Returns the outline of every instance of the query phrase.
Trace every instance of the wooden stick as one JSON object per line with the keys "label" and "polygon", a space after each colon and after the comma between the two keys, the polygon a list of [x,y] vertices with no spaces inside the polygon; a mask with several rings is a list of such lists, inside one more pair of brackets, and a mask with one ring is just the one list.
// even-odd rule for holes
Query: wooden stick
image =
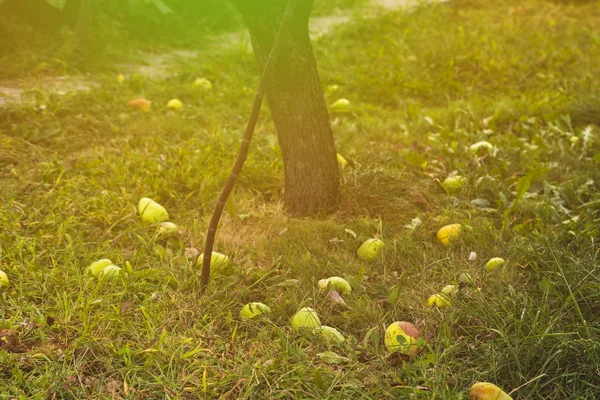
{"label": "wooden stick", "polygon": [[298,0],[289,0],[280,27],[266,63],[256,92],[250,116],[245,129],[241,146],[231,173],[228,178],[219,197],[211,218],[206,238],[202,268],[201,283],[201,293],[204,293],[210,278],[210,268],[212,252],[216,233],[219,221],[228,198],[232,191],[248,154],[251,141],[260,113],[261,107],[263,102],[266,82],[271,74],[283,40],[283,33],[287,30],[292,19],[293,13]]}

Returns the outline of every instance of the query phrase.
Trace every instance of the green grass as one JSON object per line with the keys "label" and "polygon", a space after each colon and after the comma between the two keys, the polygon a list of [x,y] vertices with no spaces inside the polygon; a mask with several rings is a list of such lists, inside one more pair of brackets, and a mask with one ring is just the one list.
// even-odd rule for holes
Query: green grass
{"label": "green grass", "polygon": [[[342,96],[352,100],[353,114],[332,118],[339,152],[352,163],[344,172],[342,201],[338,213],[324,220],[290,219],[282,211],[283,168],[274,128],[267,111],[261,118],[248,161],[218,233],[216,249],[231,256],[234,264],[214,276],[206,296],[199,296],[199,267],[185,255],[185,248],[202,248],[211,208],[231,166],[257,81],[256,63],[245,48],[211,51],[177,66],[174,76],[164,81],[131,76],[121,86],[111,73],[93,75],[101,84],[88,92],[57,95],[40,89],[28,92],[32,101],[0,110],[0,267],[11,279],[10,287],[0,291],[0,331],[12,343],[0,342],[0,398],[184,399],[207,398],[389,398],[464,399],[474,381],[492,381],[519,399],[594,399],[600,391],[599,183],[600,151],[597,77],[600,71],[597,5],[526,1],[524,15],[515,1],[486,2],[472,0],[351,23],[314,43],[324,85],[339,84],[339,92],[327,95],[329,104]],[[399,319],[417,324],[427,342],[420,355],[411,361],[387,353],[383,345],[384,327]],[[141,224],[135,210],[140,196],[159,200],[184,232],[179,242],[157,239],[154,227]],[[293,331],[288,320],[301,306],[315,307],[323,323],[338,328],[349,340],[339,347]],[[334,275],[346,277],[354,287],[346,309],[333,306],[317,287],[317,280]],[[464,272],[473,275],[475,288],[463,287],[450,308],[427,308],[425,300]],[[130,271],[118,282],[100,282],[85,274],[85,267],[103,257]],[[362,241],[376,234],[386,243],[383,260],[361,263],[354,254]],[[263,301],[273,309],[269,323],[239,320],[239,309],[248,301]],[[463,237],[454,247],[444,249],[434,236],[447,223],[463,223]],[[465,187],[448,195],[438,183],[454,172],[468,178]],[[153,101],[152,113],[128,112],[126,102],[141,95]],[[508,260],[498,277],[485,274],[483,264],[496,255]],[[211,79],[215,90],[202,93],[190,86],[197,75]],[[467,147],[483,139],[495,145],[493,153],[472,154]],[[327,364],[317,354],[331,349],[349,360],[342,364]],[[186,104],[180,113],[166,112],[164,104],[174,96]],[[404,226],[417,216],[423,222],[414,232]],[[479,254],[476,261],[468,261],[471,250]]]}

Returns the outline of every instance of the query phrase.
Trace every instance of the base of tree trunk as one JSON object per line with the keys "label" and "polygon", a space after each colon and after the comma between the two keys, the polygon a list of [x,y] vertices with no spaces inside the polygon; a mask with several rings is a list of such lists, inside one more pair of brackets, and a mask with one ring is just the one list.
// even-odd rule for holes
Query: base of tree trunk
{"label": "base of tree trunk", "polygon": [[[339,169],[331,124],[319,77],[316,63],[309,37],[308,21],[312,8],[312,1],[302,0],[295,11],[293,23],[282,47],[281,55],[276,63],[274,72],[266,85],[266,96],[277,131],[279,143],[282,151],[285,173],[284,200],[286,211],[295,216],[314,216],[327,213],[337,208],[339,193]],[[243,16],[250,33],[255,54],[260,66],[263,68],[275,39],[287,0],[235,0],[234,3]]]}

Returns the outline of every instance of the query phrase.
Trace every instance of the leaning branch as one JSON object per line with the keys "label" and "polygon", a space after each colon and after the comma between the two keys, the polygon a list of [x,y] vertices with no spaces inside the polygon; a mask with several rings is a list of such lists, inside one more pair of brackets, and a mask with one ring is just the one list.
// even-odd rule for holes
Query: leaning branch
{"label": "leaning branch", "polygon": [[211,257],[216,233],[219,221],[228,198],[232,191],[248,154],[249,149],[252,138],[260,113],[261,107],[263,102],[266,82],[273,71],[275,62],[280,51],[284,36],[283,32],[287,31],[293,16],[294,10],[298,0],[289,0],[285,12],[283,19],[263,71],[255,96],[250,116],[245,129],[241,146],[231,173],[228,178],[219,197],[211,218],[205,244],[201,280],[201,291],[203,294],[210,280],[210,271]]}

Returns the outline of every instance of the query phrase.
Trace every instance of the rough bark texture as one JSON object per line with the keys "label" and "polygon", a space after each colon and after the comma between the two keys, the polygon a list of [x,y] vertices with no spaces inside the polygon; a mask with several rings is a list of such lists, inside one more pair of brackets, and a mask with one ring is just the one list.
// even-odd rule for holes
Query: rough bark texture
{"label": "rough bark texture", "polygon": [[[266,97],[277,130],[279,143],[282,150],[285,173],[284,201],[286,209],[290,214],[298,216],[312,216],[331,211],[337,204],[339,192],[339,167],[337,162],[333,134],[327,109],[309,36],[308,22],[314,0],[300,0],[290,29],[283,44],[281,55],[275,65],[275,72],[266,84]],[[274,41],[286,5],[288,0],[231,0],[243,16],[250,33],[255,54],[260,66],[263,67]]]}

